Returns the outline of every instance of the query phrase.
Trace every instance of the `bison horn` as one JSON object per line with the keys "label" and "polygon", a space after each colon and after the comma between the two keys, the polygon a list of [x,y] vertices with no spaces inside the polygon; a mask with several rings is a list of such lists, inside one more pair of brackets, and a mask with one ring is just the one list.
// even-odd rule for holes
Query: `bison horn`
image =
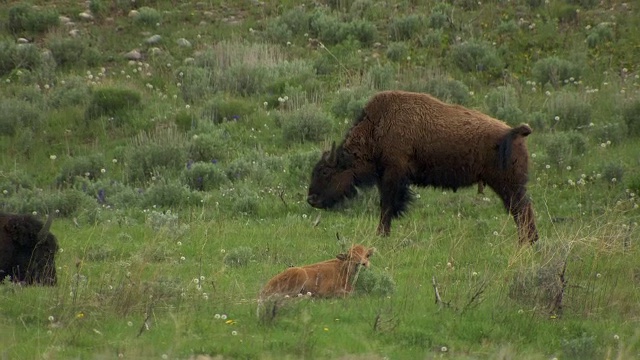
{"label": "bison horn", "polygon": [[333,140],[331,150],[328,157],[327,161],[331,164],[335,164],[336,162],[336,144]]}
{"label": "bison horn", "polygon": [[46,237],[50,230],[51,225],[53,220],[53,215],[49,214],[45,223],[38,234],[38,242],[43,241],[47,238]]}

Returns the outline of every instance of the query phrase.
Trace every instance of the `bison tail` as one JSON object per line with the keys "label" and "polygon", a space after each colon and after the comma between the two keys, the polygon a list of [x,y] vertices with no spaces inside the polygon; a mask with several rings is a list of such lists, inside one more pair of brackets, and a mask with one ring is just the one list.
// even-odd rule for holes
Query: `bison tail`
{"label": "bison tail", "polygon": [[518,136],[525,137],[532,133],[532,129],[526,124],[523,124],[515,128],[511,129],[501,141],[498,147],[500,169],[505,171],[508,167],[512,151],[512,146],[513,142]]}

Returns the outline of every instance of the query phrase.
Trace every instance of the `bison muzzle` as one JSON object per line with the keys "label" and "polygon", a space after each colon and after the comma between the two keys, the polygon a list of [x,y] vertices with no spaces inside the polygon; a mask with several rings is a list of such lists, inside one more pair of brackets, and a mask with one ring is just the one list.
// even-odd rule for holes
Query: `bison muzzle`
{"label": "bison muzzle", "polygon": [[525,124],[512,128],[503,122],[482,113],[459,106],[445,103],[427,94],[398,91],[379,92],[371,98],[339,146],[334,141],[331,151],[325,151],[313,170],[307,200],[311,206],[324,209],[333,207],[344,200],[356,196],[357,188],[376,185],[380,194],[380,205],[381,211],[378,234],[389,235],[392,219],[403,214],[412,198],[410,184],[423,187],[430,186],[454,190],[478,183],[489,186],[499,195],[505,207],[512,215],[517,225],[521,243],[537,241],[538,237],[532,206],[527,195],[526,185],[528,180],[528,153],[524,139],[533,131]]}

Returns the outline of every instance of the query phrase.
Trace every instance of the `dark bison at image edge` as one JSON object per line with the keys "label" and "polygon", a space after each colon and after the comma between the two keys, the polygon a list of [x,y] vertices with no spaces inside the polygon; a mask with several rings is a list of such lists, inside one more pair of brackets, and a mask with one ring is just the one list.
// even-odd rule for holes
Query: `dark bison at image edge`
{"label": "dark bison at image edge", "polygon": [[29,284],[55,285],[57,280],[56,276],[55,257],[58,250],[57,240],[50,230],[53,216],[49,215],[45,224],[32,215],[12,214],[0,213],[0,283],[8,277],[14,282]]}
{"label": "dark bison at image edge", "polygon": [[524,139],[533,131],[527,124],[512,128],[503,122],[482,113],[459,106],[445,103],[429,95],[400,91],[386,91],[375,94],[368,102],[340,145],[336,148],[335,141],[330,151],[325,151],[313,170],[307,200],[311,206],[324,209],[329,208],[357,194],[357,188],[376,185],[380,194],[381,211],[378,234],[389,235],[392,219],[403,214],[413,196],[408,185],[429,186],[455,190],[478,183],[489,186],[500,196],[506,209],[511,213],[518,227],[520,243],[537,241],[538,237],[532,206],[526,192],[528,177],[528,153]]}

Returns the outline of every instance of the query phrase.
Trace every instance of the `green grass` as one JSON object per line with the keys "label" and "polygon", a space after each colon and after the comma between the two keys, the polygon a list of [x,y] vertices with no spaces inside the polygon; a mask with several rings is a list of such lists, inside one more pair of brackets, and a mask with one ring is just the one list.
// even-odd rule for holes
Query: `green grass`
{"label": "green grass", "polygon": [[[477,359],[630,359],[640,357],[639,168],[636,106],[640,99],[639,16],[617,0],[602,9],[592,1],[536,0],[424,2],[328,1],[325,8],[309,2],[246,2],[91,1],[100,12],[93,23],[78,18],[86,5],[68,1],[9,2],[0,8],[0,93],[3,112],[0,125],[0,211],[61,211],[52,228],[60,243],[56,288],[0,285],[0,359],[81,358],[187,359],[201,353],[217,359],[405,359],[428,358]],[[379,89],[405,89],[430,92],[446,100],[490,113],[514,125],[528,121],[535,131],[527,140],[531,156],[530,191],[541,236],[536,246],[518,246],[515,224],[492,191],[415,189],[418,196],[405,217],[394,221],[390,238],[375,235],[379,215],[377,191],[369,189],[337,211],[318,211],[305,202],[310,171],[330,139],[340,141],[362,103]],[[354,242],[377,247],[370,272],[362,274],[361,282],[380,286],[369,292],[362,286],[346,299],[296,299],[282,304],[259,306],[256,295],[272,276],[290,266],[330,259]],[[146,56],[139,61],[126,61],[122,55],[136,48]],[[163,39],[154,50],[143,41],[156,33]],[[59,25],[52,13],[70,17],[76,26]],[[10,13],[30,15],[8,28]],[[144,7],[141,18],[128,17],[133,6]],[[30,40],[28,48],[14,43],[17,36]],[[177,38],[189,39],[192,48],[179,47]],[[46,47],[55,45],[54,57],[43,53]],[[67,34],[71,28],[79,29],[77,38]],[[434,281],[442,302],[435,302]]]}

